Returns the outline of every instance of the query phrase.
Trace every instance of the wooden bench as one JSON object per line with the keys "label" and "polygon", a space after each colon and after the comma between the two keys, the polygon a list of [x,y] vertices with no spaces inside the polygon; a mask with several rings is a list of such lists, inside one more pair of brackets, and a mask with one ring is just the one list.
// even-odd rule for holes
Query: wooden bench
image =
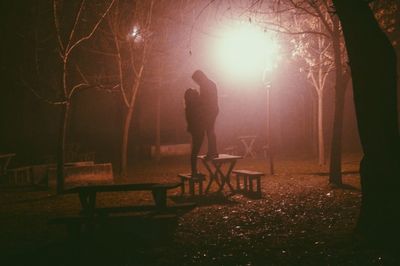
{"label": "wooden bench", "polygon": [[190,196],[191,195],[194,196],[195,194],[195,189],[196,183],[198,186],[198,191],[199,195],[202,195],[203,193],[203,183],[205,180],[205,175],[203,174],[198,174],[198,175],[194,177],[189,173],[186,174],[178,174],[178,178],[179,176],[181,179],[181,194],[184,195],[185,193],[185,183],[188,183]]}
{"label": "wooden bench", "polygon": [[20,185],[33,185],[34,183],[33,175],[33,171],[31,166],[27,166],[25,167],[21,167],[10,169],[7,170],[7,174],[8,184],[17,186]]}
{"label": "wooden bench", "polygon": [[94,214],[95,210],[96,201],[96,197],[97,193],[111,192],[130,191],[151,191],[152,193],[155,204],[155,209],[161,210],[166,208],[167,196],[167,190],[173,189],[181,186],[181,183],[137,183],[133,184],[109,184],[87,185],[82,185],[67,189],[62,192],[66,194],[77,193],[81,203],[82,209],[82,213],[90,214]]}
{"label": "wooden bench", "polygon": [[[83,161],[81,162],[66,163],[64,169],[64,183],[65,187],[69,187],[83,185],[91,183],[96,184],[113,183],[114,179],[113,174],[112,163],[102,163],[98,164],[91,161]],[[55,164],[53,167],[47,167],[47,184],[51,187],[55,187],[57,182],[57,169]]]}
{"label": "wooden bench", "polygon": [[[255,192],[259,194],[261,194],[261,177],[265,175],[264,173],[255,171],[245,170],[233,170],[232,173],[236,174],[237,188],[237,190],[241,190],[240,182],[240,178],[243,177],[244,190],[250,192]],[[256,190],[254,190],[253,183],[254,180],[256,180]]]}
{"label": "wooden bench", "polygon": [[[49,224],[65,224],[69,232],[73,235],[79,235],[83,227],[88,230],[92,231],[97,225],[106,225],[112,223],[128,223],[134,225],[138,221],[145,225],[150,224],[156,220],[165,219],[176,219],[177,216],[175,212],[179,212],[194,209],[195,203],[184,203],[167,206],[167,190],[181,187],[181,183],[137,183],[135,184],[106,184],[79,186],[68,189],[63,192],[67,194],[77,193],[81,202],[82,210],[79,215],[72,215],[56,217],[49,220]],[[156,205],[151,204],[134,206],[120,206],[100,208],[96,208],[96,197],[97,193],[112,192],[118,192],[121,191],[151,191]]]}

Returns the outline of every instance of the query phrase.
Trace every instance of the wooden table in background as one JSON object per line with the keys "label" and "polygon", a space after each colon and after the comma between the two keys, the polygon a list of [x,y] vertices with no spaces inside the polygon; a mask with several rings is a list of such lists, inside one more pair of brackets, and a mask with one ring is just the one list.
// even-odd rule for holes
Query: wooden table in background
{"label": "wooden table in background", "polygon": [[8,153],[10,154],[0,154],[0,177],[2,177],[6,176],[8,168],[8,166],[12,157],[13,157],[17,154],[13,153]]}
{"label": "wooden table in background", "polygon": [[256,156],[254,149],[254,145],[256,138],[256,136],[255,135],[251,135],[249,136],[239,136],[238,138],[243,145],[244,147],[244,153],[243,158],[250,157],[255,158]]}
{"label": "wooden table in background", "polygon": [[[238,159],[242,159],[244,157],[239,156],[224,154],[219,154],[219,156],[215,158],[210,159],[203,155],[198,157],[202,162],[206,168],[209,173],[210,179],[206,188],[205,193],[208,192],[213,182],[216,182],[219,187],[218,192],[222,191],[226,183],[232,192],[236,191],[231,184],[230,179],[231,173]],[[227,166],[224,172],[223,166]]]}

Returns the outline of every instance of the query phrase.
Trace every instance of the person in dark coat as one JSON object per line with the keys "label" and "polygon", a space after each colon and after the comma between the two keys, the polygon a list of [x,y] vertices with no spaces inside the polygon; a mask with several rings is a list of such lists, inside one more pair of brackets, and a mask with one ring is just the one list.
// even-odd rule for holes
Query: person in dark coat
{"label": "person in dark coat", "polygon": [[196,176],[198,172],[197,169],[197,157],[204,139],[205,131],[203,115],[203,109],[201,105],[199,92],[195,90],[190,88],[186,90],[184,95],[185,103],[185,112],[187,124],[187,131],[191,134],[192,138],[192,149],[190,158],[191,166],[191,171],[192,177]]}
{"label": "person in dark coat", "polygon": [[216,136],[215,131],[215,122],[219,111],[218,104],[218,97],[216,84],[212,81],[200,70],[197,70],[193,73],[192,78],[200,87],[200,102],[202,109],[203,114],[205,131],[207,135],[208,144],[208,148],[207,157],[212,158],[218,157]]}

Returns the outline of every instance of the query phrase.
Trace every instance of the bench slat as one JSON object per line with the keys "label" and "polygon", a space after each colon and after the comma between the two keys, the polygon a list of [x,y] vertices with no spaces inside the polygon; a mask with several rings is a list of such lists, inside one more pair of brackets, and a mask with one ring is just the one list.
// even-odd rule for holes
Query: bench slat
{"label": "bench slat", "polygon": [[177,188],[182,184],[178,183],[164,183],[166,184],[158,183],[137,183],[133,184],[105,184],[91,185],[74,187],[69,189],[64,190],[64,193],[68,193],[91,192],[107,192],[130,191],[135,191],[148,190],[150,191],[154,189],[163,189],[161,188],[170,189]]}
{"label": "bench slat", "polygon": [[183,178],[187,180],[205,180],[205,174],[202,174],[200,173],[194,177],[189,173],[184,173],[186,174],[178,174],[178,177]]}
{"label": "bench slat", "polygon": [[254,171],[248,170],[233,170],[232,173],[241,175],[254,176],[264,176],[265,174],[261,172]]}

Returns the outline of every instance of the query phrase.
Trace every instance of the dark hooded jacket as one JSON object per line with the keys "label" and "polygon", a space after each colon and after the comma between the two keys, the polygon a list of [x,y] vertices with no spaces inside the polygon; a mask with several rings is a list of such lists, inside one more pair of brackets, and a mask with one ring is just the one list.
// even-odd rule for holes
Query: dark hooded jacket
{"label": "dark hooded jacket", "polygon": [[192,89],[188,89],[185,93],[185,113],[187,124],[187,131],[193,134],[200,133],[205,130],[204,129],[204,119],[203,110],[198,92]]}
{"label": "dark hooded jacket", "polygon": [[216,117],[219,111],[218,102],[218,96],[216,84],[205,75],[202,71],[198,70],[192,76],[195,81],[199,84],[200,88],[200,99],[201,105],[203,109],[204,118],[206,123],[215,120]]}

